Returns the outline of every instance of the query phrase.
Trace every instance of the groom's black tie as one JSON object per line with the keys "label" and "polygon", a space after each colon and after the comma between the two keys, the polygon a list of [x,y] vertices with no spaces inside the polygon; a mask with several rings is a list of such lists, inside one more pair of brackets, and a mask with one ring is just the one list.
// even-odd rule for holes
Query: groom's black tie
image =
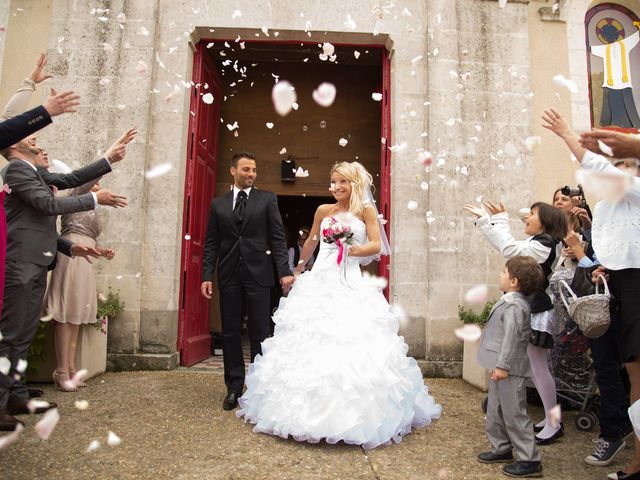
{"label": "groom's black tie", "polygon": [[243,220],[246,203],[248,198],[246,192],[240,190],[237,195],[236,202],[234,209],[234,216],[239,227],[241,225]]}

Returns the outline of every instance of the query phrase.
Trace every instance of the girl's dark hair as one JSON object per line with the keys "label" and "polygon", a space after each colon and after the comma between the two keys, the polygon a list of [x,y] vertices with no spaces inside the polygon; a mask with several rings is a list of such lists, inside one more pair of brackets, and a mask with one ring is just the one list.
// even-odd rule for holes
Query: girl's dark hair
{"label": "girl's dark hair", "polygon": [[567,235],[568,227],[565,213],[558,209],[544,202],[536,202],[529,207],[532,211],[536,209],[544,232],[550,235],[559,242]]}

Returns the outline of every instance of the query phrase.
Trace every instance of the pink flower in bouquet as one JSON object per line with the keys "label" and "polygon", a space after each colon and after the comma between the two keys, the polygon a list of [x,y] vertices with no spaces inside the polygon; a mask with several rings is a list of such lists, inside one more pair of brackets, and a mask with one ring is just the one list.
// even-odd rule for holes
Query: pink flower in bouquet
{"label": "pink flower in bouquet", "polygon": [[340,266],[345,255],[344,254],[345,245],[351,245],[353,242],[353,233],[349,225],[345,223],[341,223],[335,216],[329,217],[329,225],[325,228],[322,229],[322,233],[323,241],[330,244],[335,243],[338,247],[338,255],[337,262]]}

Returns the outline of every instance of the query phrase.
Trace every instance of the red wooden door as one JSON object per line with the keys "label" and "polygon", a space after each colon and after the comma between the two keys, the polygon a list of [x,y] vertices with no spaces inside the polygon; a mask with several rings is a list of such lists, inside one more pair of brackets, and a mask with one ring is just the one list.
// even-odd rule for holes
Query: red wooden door
{"label": "red wooden door", "polygon": [[[381,104],[382,111],[381,120],[381,137],[386,140],[381,143],[380,195],[378,208],[379,212],[387,222],[385,225],[385,230],[388,238],[392,241],[390,234],[391,216],[390,206],[391,200],[391,152],[390,148],[391,136],[391,113],[390,100],[391,72],[389,54],[387,50],[382,48],[382,94],[383,96]],[[378,275],[389,279],[389,256],[382,256],[379,265],[379,271]],[[389,297],[389,290],[387,286],[384,292],[388,300]]]}
{"label": "red wooden door", "polygon": [[[193,80],[196,85],[192,90],[190,106],[190,115],[183,220],[180,302],[178,336],[178,347],[182,365],[190,366],[210,357],[209,312],[210,302],[200,294],[202,263],[209,209],[214,193],[218,143],[217,139],[220,122],[220,114],[222,99],[222,88],[219,75],[209,53],[202,42],[197,46],[194,58]],[[213,94],[213,103],[207,103],[202,99],[205,94]]]}

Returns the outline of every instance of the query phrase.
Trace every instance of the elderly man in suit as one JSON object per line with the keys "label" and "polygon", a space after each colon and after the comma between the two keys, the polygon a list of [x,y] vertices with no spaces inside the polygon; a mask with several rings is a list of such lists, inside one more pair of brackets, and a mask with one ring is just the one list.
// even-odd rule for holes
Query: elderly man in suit
{"label": "elderly man in suit", "polygon": [[201,292],[207,299],[212,298],[213,276],[217,266],[222,324],[223,354],[225,381],[228,392],[223,404],[225,411],[236,407],[244,385],[245,372],[241,335],[241,320],[243,301],[247,299],[248,325],[251,347],[251,359],[261,352],[261,343],[269,334],[270,302],[270,290],[274,283],[274,262],[283,288],[289,290],[294,278],[289,270],[284,229],[275,194],[255,188],[254,183],[257,173],[255,156],[247,152],[239,152],[232,157],[230,172],[234,179],[234,188],[224,196],[214,199],[210,209],[203,262]]}
{"label": "elderly man in suit", "polygon": [[526,297],[536,291],[544,282],[544,273],[532,257],[519,256],[509,259],[500,275],[500,286],[505,294],[493,307],[484,331],[478,354],[478,364],[491,371],[486,420],[486,434],[491,446],[491,451],[480,453],[477,459],[483,463],[511,463],[514,459],[512,448],[516,454],[516,463],[503,467],[503,474],[513,477],[542,477],[541,458],[537,450],[532,422],[527,413],[525,381],[532,375],[527,352],[527,346],[531,335],[530,318],[530,308]]}
{"label": "elderly man in suit", "polygon": [[[20,422],[11,415],[30,412],[27,407],[28,395],[27,390],[16,378],[22,374],[18,365],[26,359],[27,351],[37,328],[46,281],[47,268],[53,262],[57,249],[70,256],[98,256],[98,252],[81,245],[72,244],[56,237],[56,217],[60,214],[94,209],[97,204],[117,207],[126,205],[125,197],[103,189],[94,193],[58,199],[36,168],[36,158],[42,150],[24,140],[2,152],[9,162],[2,174],[11,191],[4,201],[7,218],[7,249],[3,313],[0,319],[0,357],[8,358],[11,366],[8,375],[0,374],[0,431],[13,430]],[[75,180],[81,183],[97,178],[110,171],[110,164],[106,159],[102,159],[85,169]],[[70,187],[74,182],[68,176],[65,180]]]}

